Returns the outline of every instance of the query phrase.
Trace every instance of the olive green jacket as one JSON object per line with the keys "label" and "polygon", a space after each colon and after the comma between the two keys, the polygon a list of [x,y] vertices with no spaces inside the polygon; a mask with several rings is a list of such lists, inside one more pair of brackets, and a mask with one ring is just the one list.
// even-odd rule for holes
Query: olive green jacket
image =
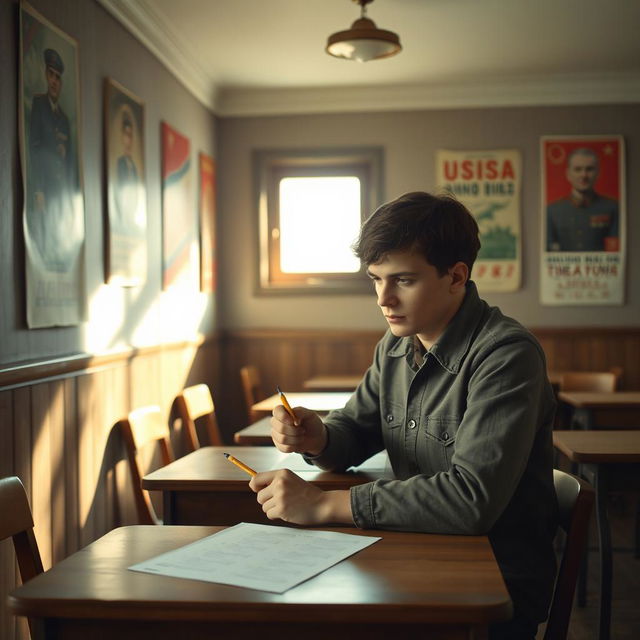
{"label": "olive green jacket", "polygon": [[556,402],[547,378],[544,354],[536,339],[525,328],[479,298],[475,284],[469,281],[463,304],[442,335],[426,354],[421,365],[416,365],[414,338],[398,338],[388,331],[378,344],[372,364],[346,406],[327,415],[328,445],[320,455],[308,460],[324,469],[345,470],[386,448],[396,479],[384,479],[351,488],[351,508],[357,527],[437,533],[476,535],[488,534],[517,612],[534,622],[546,620],[555,574],[555,560],[552,544],[557,522],[557,506],[553,484],[551,431]]}

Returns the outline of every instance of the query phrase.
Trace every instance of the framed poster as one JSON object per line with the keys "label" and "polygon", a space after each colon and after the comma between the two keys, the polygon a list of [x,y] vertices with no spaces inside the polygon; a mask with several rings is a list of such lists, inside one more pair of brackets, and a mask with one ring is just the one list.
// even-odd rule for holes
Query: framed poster
{"label": "framed poster", "polygon": [[141,100],[113,79],[106,78],[104,84],[104,122],[105,160],[107,180],[107,221],[105,237],[105,282],[124,286],[140,285],[146,279],[147,261],[147,222],[144,155],[144,106]]}
{"label": "framed poster", "polygon": [[200,187],[199,196],[200,232],[200,288],[202,292],[210,293],[216,290],[217,271],[216,248],[216,211],[215,198],[216,194],[215,181],[215,160],[204,153],[199,153],[199,162]]}
{"label": "framed poster", "polygon": [[25,244],[26,306],[27,325],[31,328],[78,324],[83,319],[85,308],[84,279],[84,249],[85,235],[82,178],[80,155],[80,119],[78,53],[78,43],[23,1],[20,5],[20,105],[19,110],[21,163],[24,189],[23,226]]}
{"label": "framed poster", "polygon": [[480,292],[510,292],[519,289],[521,281],[521,241],[520,220],[521,158],[518,150],[457,151],[437,150],[436,155],[436,182],[439,188],[449,192],[465,205],[475,218],[479,227],[481,247],[471,275]]}
{"label": "framed poster", "polygon": [[625,283],[626,207],[624,188],[624,141],[620,135],[596,136],[545,136],[541,138],[541,194],[542,212],[541,303],[549,305],[608,305],[623,304]]}
{"label": "framed poster", "polygon": [[162,151],[162,209],[163,231],[163,289],[173,286],[198,286],[198,227],[195,211],[194,193],[190,154],[190,140],[164,121],[161,125]]}

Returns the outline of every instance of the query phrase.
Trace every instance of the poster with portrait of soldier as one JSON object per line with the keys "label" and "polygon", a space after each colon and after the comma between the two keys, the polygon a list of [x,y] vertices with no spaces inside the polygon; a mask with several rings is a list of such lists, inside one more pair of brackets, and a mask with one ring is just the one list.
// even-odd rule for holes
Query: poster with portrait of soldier
{"label": "poster with portrait of soldier", "polygon": [[541,304],[550,305],[618,305],[624,303],[625,275],[625,238],[626,220],[624,182],[624,141],[618,134],[597,136],[544,136],[541,140],[541,192],[542,212]]}
{"label": "poster with portrait of soldier", "polygon": [[106,78],[104,86],[105,148],[105,162],[107,170],[107,230],[105,234],[105,278],[108,283],[123,286],[136,286],[145,282],[147,269],[147,224],[143,130],[144,104],[134,94],[111,78]]}
{"label": "poster with portrait of soldier", "polygon": [[23,1],[20,6],[20,129],[21,159],[24,193],[23,224],[25,247],[25,258],[27,323],[30,328],[79,324],[84,315],[84,245],[85,233],[81,165],[79,160],[80,136],[78,49],[76,42]]}

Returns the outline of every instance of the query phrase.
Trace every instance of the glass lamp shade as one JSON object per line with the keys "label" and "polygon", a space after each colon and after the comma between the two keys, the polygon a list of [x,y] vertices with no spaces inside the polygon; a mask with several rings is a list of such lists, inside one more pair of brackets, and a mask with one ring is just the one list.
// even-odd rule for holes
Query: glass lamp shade
{"label": "glass lamp shade", "polygon": [[326,49],[327,53],[336,57],[364,62],[370,60],[388,57],[396,54],[402,49],[398,35],[389,31],[378,29],[372,20],[362,17],[353,23],[350,30],[343,31],[332,34],[328,39]]}

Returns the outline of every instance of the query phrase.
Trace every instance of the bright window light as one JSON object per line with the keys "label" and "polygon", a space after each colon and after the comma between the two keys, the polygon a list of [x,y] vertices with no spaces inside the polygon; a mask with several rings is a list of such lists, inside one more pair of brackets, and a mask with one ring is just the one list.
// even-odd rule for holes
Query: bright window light
{"label": "bright window light", "polygon": [[360,263],[351,250],[351,246],[358,236],[361,221],[360,178],[353,176],[336,176],[332,177],[294,177],[281,179],[279,187],[280,215],[280,260],[282,273],[354,273],[359,271]]}

